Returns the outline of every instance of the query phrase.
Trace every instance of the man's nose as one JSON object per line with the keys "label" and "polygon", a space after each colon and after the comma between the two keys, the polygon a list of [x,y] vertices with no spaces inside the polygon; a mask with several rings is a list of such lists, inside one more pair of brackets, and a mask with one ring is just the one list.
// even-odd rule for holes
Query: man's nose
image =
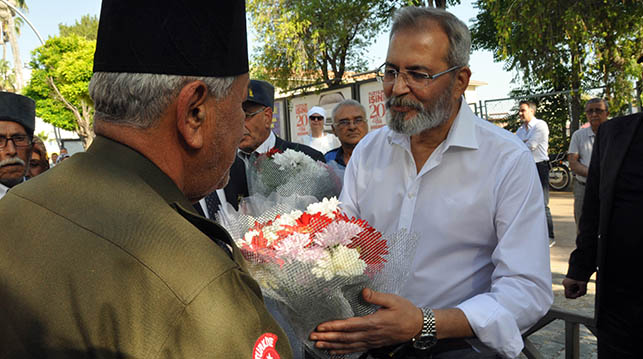
{"label": "man's nose", "polygon": [[398,73],[393,83],[393,86],[392,91],[394,95],[399,95],[404,94],[409,92],[410,90],[407,83],[405,75],[402,73]]}
{"label": "man's nose", "polygon": [[14,142],[13,143],[13,139],[7,139],[6,143],[4,148],[0,149],[0,153],[1,151],[5,156],[10,157],[14,157],[17,153],[17,149]]}

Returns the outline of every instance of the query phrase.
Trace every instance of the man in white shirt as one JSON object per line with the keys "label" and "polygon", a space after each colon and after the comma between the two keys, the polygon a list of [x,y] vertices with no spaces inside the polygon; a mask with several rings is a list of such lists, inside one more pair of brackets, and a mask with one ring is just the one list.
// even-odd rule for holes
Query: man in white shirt
{"label": "man in white shirt", "polygon": [[322,107],[314,106],[309,110],[307,114],[311,130],[311,135],[302,136],[302,143],[324,154],[329,151],[339,146],[340,146],[340,141],[335,135],[324,132],[324,125],[326,117],[325,111]]}
{"label": "man in white shirt", "polygon": [[568,160],[572,171],[575,175],[573,188],[574,194],[574,216],[577,227],[579,223],[582,212],[583,200],[585,192],[586,181],[588,173],[595,136],[600,125],[606,121],[608,117],[608,102],[601,98],[592,98],[586,104],[585,109],[585,113],[590,126],[579,129],[573,133],[568,152]]}
{"label": "man in white shirt", "polygon": [[370,353],[374,356],[417,358],[479,358],[516,357],[524,346],[520,335],[545,314],[553,301],[542,193],[530,153],[514,135],[474,116],[463,97],[471,74],[469,67],[470,34],[465,24],[442,9],[408,7],[397,11],[392,28],[386,62],[378,72],[387,98],[387,126],[369,133],[357,146],[346,169],[344,188],[340,199],[346,212],[366,220],[377,229],[386,233],[405,229],[420,236],[414,257],[409,259],[412,273],[400,296],[365,289],[362,294],[367,302],[381,306],[373,315],[321,323],[311,335],[317,346],[336,354],[381,348]]}
{"label": "man in white shirt", "polygon": [[4,196],[9,189],[24,181],[29,169],[29,162],[31,157],[33,132],[35,127],[35,104],[33,100],[24,96],[7,92],[0,92],[0,199]]}
{"label": "man in white shirt", "polygon": [[536,165],[544,197],[545,211],[547,222],[549,241],[549,247],[555,245],[553,221],[550,210],[548,206],[549,198],[549,165],[548,144],[549,130],[546,122],[535,117],[536,105],[533,101],[524,100],[519,103],[519,117],[523,123],[515,134],[524,142],[531,152]]}

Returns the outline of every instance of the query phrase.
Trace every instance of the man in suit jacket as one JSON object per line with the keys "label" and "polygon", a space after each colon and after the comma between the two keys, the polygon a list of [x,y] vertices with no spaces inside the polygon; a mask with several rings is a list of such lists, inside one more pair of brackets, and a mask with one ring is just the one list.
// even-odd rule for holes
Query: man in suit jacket
{"label": "man in suit jacket", "polygon": [[579,225],[579,234],[576,240],[577,248],[570,254],[568,274],[563,281],[566,297],[574,299],[585,294],[590,276],[597,271],[596,305],[595,316],[598,333],[598,358],[631,358],[640,357],[640,343],[643,339],[643,289],[636,281],[643,276],[640,258],[643,248],[643,237],[640,225],[643,206],[643,112],[628,116],[615,118],[599,126],[594,145],[589,170],[582,214]]}
{"label": "man in suit jacket", "polygon": [[248,72],[244,1],[203,2],[198,5],[166,0],[128,2],[103,0],[90,94],[95,104],[94,126],[97,136],[90,148],[41,175],[11,189],[0,203],[0,358],[105,357],[142,358],[292,358],[288,338],[265,308],[260,288],[248,272],[239,251],[223,227],[196,214],[191,204],[225,183],[242,134],[243,112],[242,103],[247,90]]}
{"label": "man in suit jacket", "polygon": [[[288,149],[303,152],[315,160],[325,162],[324,154],[308,146],[283,140],[274,134],[272,130],[274,99],[274,88],[269,82],[258,80],[250,80],[247,99],[243,105],[245,116],[244,134],[239,145],[239,151],[234,163],[230,170],[230,181],[223,191],[225,195],[225,200],[237,210],[240,199],[249,196],[246,171],[251,164],[253,155],[264,153],[274,148],[282,152]],[[217,204],[222,198],[220,191],[210,194],[206,199],[209,215],[213,218],[213,212],[218,211]]]}

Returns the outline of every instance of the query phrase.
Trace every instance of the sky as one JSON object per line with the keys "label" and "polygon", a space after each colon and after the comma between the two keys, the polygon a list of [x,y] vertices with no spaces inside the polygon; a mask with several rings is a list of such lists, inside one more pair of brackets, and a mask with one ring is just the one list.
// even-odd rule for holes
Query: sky
{"label": "sky", "polygon": [[[25,15],[32,22],[36,29],[44,39],[58,34],[58,24],[63,23],[71,26],[84,15],[89,14],[98,16],[100,12],[100,0],[27,0],[28,10]],[[512,86],[511,82],[514,74],[503,69],[503,63],[497,63],[493,61],[493,55],[487,51],[476,51],[472,53],[470,62],[473,80],[481,81],[489,84],[478,88],[478,99],[486,100],[506,97]],[[19,40],[22,60],[25,64],[30,61],[32,50],[41,45],[38,38],[26,23],[22,28]],[[372,54],[368,61],[373,69],[384,62],[388,45],[388,34],[384,33],[376,39],[368,53]],[[475,18],[477,11],[472,5],[472,0],[462,0],[461,4],[447,9],[470,26],[471,19]],[[252,38],[250,38],[249,49],[253,48]]]}

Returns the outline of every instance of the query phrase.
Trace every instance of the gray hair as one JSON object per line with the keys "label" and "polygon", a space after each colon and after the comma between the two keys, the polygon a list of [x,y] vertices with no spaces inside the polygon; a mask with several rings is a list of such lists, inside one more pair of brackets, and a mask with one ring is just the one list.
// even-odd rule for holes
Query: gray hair
{"label": "gray hair", "polygon": [[602,102],[604,104],[605,108],[606,111],[609,112],[609,107],[608,103],[605,99],[601,98],[593,98],[589,100],[588,100],[585,105],[586,106],[590,104],[596,103],[600,103]]}
{"label": "gray hair", "polygon": [[342,107],[351,106],[360,108],[365,117],[366,115],[366,111],[363,105],[359,102],[355,100],[351,99],[347,99],[342,101],[335,106],[332,111],[332,118],[334,122],[335,120],[336,114]]}
{"label": "gray hair", "polygon": [[452,14],[442,9],[419,7],[405,7],[395,12],[389,40],[398,31],[409,28],[418,29],[426,27],[426,22],[436,22],[449,38],[449,49],[445,60],[449,67],[458,66],[468,66],[471,47],[471,35],[469,30],[464,23]]}
{"label": "gray hair", "polygon": [[97,72],[92,76],[89,87],[89,93],[94,102],[95,113],[94,120],[109,122],[141,128],[149,128],[156,125],[167,108],[183,87],[190,82],[199,80],[205,83],[211,95],[218,99],[224,98],[229,94],[232,84],[237,77],[199,77],[161,74],[135,73],[119,73]]}

